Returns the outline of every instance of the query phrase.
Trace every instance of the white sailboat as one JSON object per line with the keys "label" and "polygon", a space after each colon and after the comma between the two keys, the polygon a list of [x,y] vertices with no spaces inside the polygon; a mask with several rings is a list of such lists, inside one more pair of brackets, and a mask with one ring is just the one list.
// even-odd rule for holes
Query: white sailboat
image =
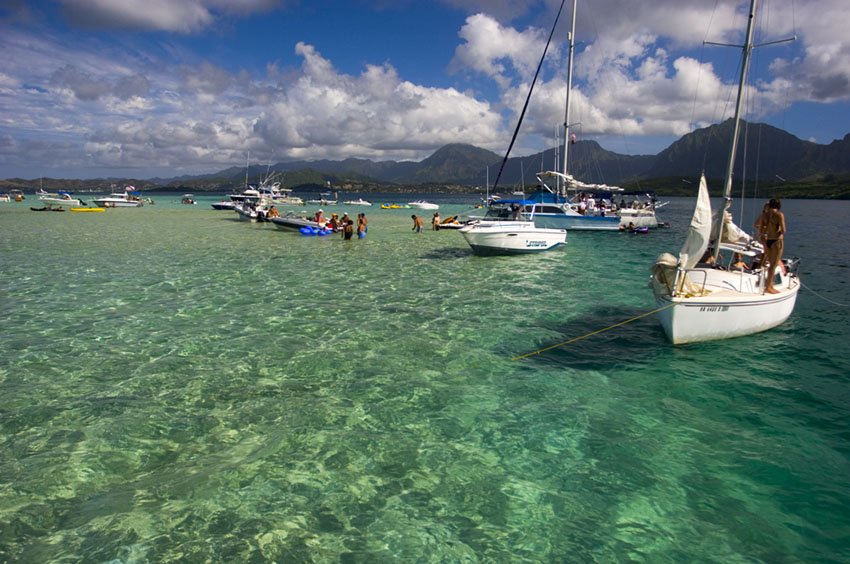
{"label": "white sailboat", "polygon": [[[488,170],[488,199],[489,209],[484,217],[458,229],[475,254],[484,255],[520,254],[537,253],[550,250],[566,244],[567,230],[558,228],[546,228],[535,225],[533,209],[528,219],[521,217],[523,213],[520,205],[506,203],[489,199],[489,167]],[[501,168],[494,184],[494,192],[508,158],[515,139],[521,125],[525,109],[523,109],[510,145],[502,162]],[[532,81],[528,96],[529,100],[536,81]],[[556,16],[549,42],[557,25],[558,18]],[[542,55],[545,56],[549,41]]]}
{"label": "white sailboat", "polygon": [[778,293],[765,292],[767,270],[764,266],[751,270],[724,270],[698,262],[711,245],[712,256],[716,264],[721,249],[754,257],[762,254],[761,245],[736,227],[727,211],[731,203],[732,175],[739,135],[742,99],[753,42],[753,29],[757,0],[751,0],[750,10],[735,111],[733,133],[725,182],[724,207],[713,219],[705,176],[701,177],[697,202],[686,240],[677,258],[668,253],[661,254],[655,263],[650,284],[660,310],[658,315],[664,331],[673,344],[707,341],[749,335],[770,329],[784,323],[793,311],[801,283],[795,271],[795,261],[787,259],[776,271],[773,287]]}
{"label": "white sailboat", "polygon": [[[569,132],[573,126],[570,122],[573,60],[574,56],[577,0],[573,0],[573,11],[568,46],[567,82],[563,136],[564,152],[560,171],[554,170],[541,171],[536,175],[541,188],[531,195],[530,200],[543,206],[538,206],[535,216],[535,224],[542,227],[597,231],[616,231],[631,227],[658,228],[655,211],[655,202],[648,199],[639,206],[629,207],[618,207],[614,202],[614,195],[625,193],[622,188],[604,185],[584,183],[574,178],[569,171],[570,145],[575,142],[575,135]],[[602,204],[607,198],[608,204]]]}

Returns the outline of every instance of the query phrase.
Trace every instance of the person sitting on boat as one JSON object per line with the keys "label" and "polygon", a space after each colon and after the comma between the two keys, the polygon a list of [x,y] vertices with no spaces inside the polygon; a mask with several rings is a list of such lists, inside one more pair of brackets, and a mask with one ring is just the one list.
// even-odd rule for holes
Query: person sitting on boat
{"label": "person sitting on boat", "polygon": [[734,270],[738,270],[749,271],[750,267],[746,263],[743,258],[743,254],[737,251],[734,255],[734,261],[731,267]]}
{"label": "person sitting on boat", "polygon": [[267,217],[270,218],[279,217],[279,212],[275,206],[271,206],[268,211],[267,213]]}
{"label": "person sitting on boat", "polygon": [[697,267],[717,268],[719,269],[724,270],[726,269],[721,266],[719,264],[723,259],[722,255],[718,255],[717,259],[715,260],[713,248],[708,248],[698,264]]}
{"label": "person sitting on boat", "polygon": [[325,223],[325,219],[323,215],[323,211],[321,208],[315,213],[314,220],[315,222],[320,224],[324,224]]}

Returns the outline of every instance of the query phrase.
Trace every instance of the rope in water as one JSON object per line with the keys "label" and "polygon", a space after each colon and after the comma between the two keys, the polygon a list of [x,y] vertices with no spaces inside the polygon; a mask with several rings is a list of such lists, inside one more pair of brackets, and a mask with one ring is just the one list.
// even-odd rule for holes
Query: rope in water
{"label": "rope in water", "polygon": [[525,354],[513,357],[511,360],[518,360],[545,352],[555,348],[561,347],[610,330],[627,324],[669,308],[675,305],[675,303],[671,303],[661,307],[639,315],[629,319],[601,329],[593,331],[581,336]]}
{"label": "rope in water", "polygon": [[801,287],[802,286],[814,294],[818,297],[834,305],[841,307],[850,307],[850,305],[837,302],[820,294],[805,284],[800,280]]}

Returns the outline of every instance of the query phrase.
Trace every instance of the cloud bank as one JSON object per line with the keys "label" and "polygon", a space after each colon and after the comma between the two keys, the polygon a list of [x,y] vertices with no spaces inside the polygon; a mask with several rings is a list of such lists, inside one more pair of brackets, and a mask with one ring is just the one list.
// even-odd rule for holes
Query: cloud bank
{"label": "cloud bank", "polygon": [[[365,62],[355,72],[339,70],[316,44],[293,40],[292,65],[269,60],[262,72],[228,67],[169,41],[145,48],[136,43],[108,43],[96,34],[79,39],[5,26],[0,44],[8,60],[0,74],[0,162],[7,177],[19,170],[77,171],[82,177],[111,172],[144,176],[207,172],[243,162],[248,150],[259,160],[342,158],[421,159],[446,143],[469,143],[501,153],[505,149],[548,34],[547,23],[515,25],[511,19],[530,14],[529,3],[505,0],[486,13],[480,1],[444,0],[457,8],[471,10],[459,25],[453,59],[445,61],[446,74],[457,86],[436,86],[408,81],[388,62]],[[716,11],[696,0],[635,3],[598,0],[588,12],[580,11],[573,103],[576,130],[585,136],[679,136],[727,117],[735,75],[726,68],[738,53],[709,62],[702,44],[703,39],[740,43],[745,16],[738,3],[720,2]],[[826,104],[850,101],[850,43],[845,39],[840,18],[824,18],[810,13],[796,15],[795,25],[775,16],[763,41],[797,32],[796,47],[765,47],[759,73],[749,89],[763,101],[753,109],[757,117],[770,115],[796,102]],[[188,0],[184,2],[125,0],[62,0],[69,17],[90,28],[154,30],[177,35],[197,33],[224,18],[244,17],[281,8],[275,1]],[[566,51],[563,41],[552,47],[527,116],[517,154],[552,146],[555,128],[563,121]],[[836,13],[847,12],[841,0],[824,0]],[[544,12],[553,14],[557,7],[551,2]],[[704,30],[711,20],[710,38]]]}

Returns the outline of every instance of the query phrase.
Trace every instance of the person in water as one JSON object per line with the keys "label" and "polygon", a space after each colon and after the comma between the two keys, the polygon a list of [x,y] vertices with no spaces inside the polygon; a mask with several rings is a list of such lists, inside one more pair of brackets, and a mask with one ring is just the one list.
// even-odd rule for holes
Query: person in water
{"label": "person in water", "polygon": [[784,235],[786,231],[786,227],[784,214],[780,211],[781,205],[779,199],[773,198],[768,202],[769,210],[764,231],[765,243],[765,257],[768,262],[768,270],[765,288],[765,293],[775,294],[780,292],[773,287],[773,280],[776,270],[780,263],[782,258],[784,243]]}
{"label": "person in water", "polygon": [[343,229],[343,236],[344,240],[351,240],[354,232],[354,221],[348,218],[345,222]]}
{"label": "person in water", "polygon": [[364,238],[368,230],[367,224],[367,220],[365,214],[366,213],[359,213],[358,216],[357,230],[358,238]]}
{"label": "person in water", "polygon": [[421,218],[414,214],[412,214],[411,217],[412,219],[414,224],[412,230],[416,233],[421,233],[423,228],[423,223]]}

